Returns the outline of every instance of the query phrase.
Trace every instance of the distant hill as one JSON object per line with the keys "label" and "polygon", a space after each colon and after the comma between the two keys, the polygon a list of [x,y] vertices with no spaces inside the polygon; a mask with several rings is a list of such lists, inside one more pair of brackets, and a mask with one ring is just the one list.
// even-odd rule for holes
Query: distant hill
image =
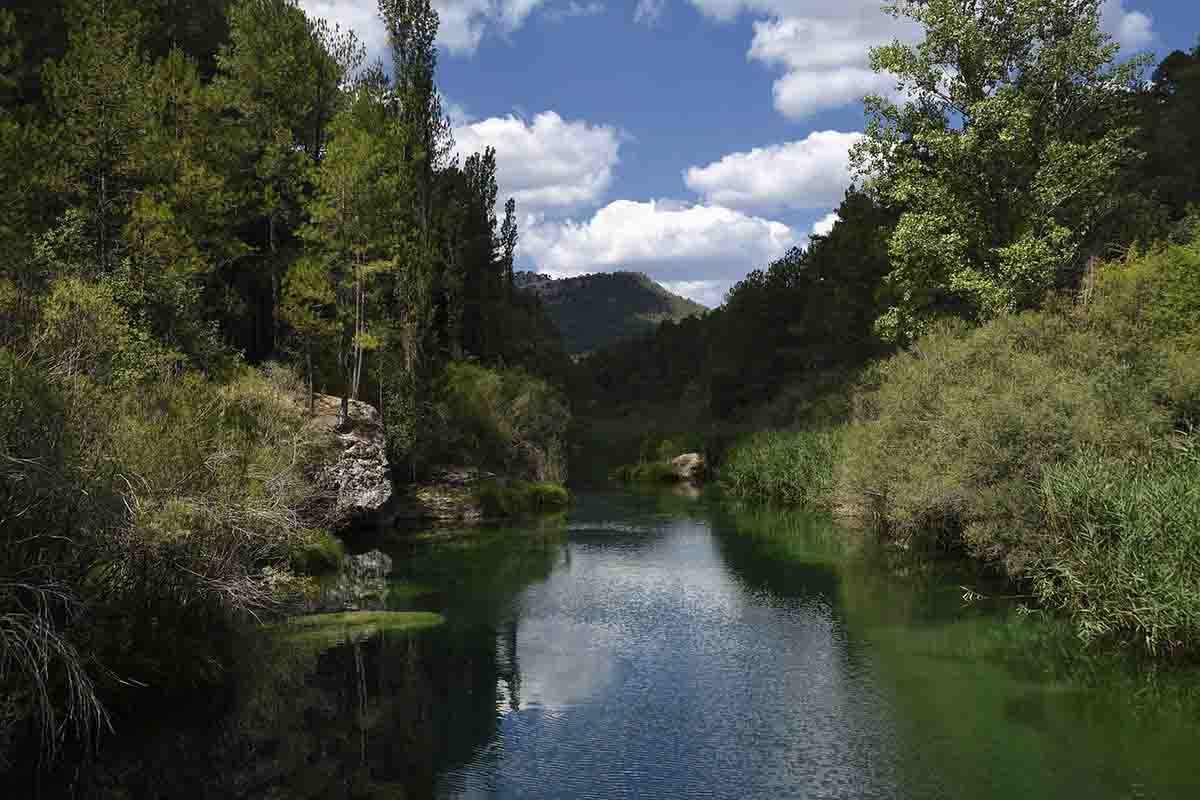
{"label": "distant hill", "polygon": [[532,272],[517,272],[514,276],[515,286],[539,296],[549,316],[560,332],[566,351],[573,355],[586,353],[651,330],[665,320],[678,320],[708,311],[704,306],[672,293],[642,273],[625,272],[599,273],[572,278],[558,279]]}

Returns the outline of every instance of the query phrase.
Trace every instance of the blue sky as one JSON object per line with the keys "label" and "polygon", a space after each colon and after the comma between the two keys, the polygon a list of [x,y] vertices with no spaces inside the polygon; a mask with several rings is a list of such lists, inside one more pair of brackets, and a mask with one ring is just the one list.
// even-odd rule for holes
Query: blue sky
{"label": "blue sky", "polygon": [[[712,307],[734,281],[831,223],[830,213],[848,184],[845,153],[864,126],[860,96],[889,90],[889,82],[866,68],[869,46],[916,34],[880,11],[883,0],[434,0],[441,16],[439,82],[454,120],[457,149],[464,155],[489,145],[497,148],[501,198],[516,196],[522,221],[519,267],[562,276],[621,269],[643,271],[677,291]],[[1148,50],[1158,55],[1194,46],[1200,35],[1200,0],[1103,0],[1103,24],[1127,52]],[[386,45],[373,0],[300,0],[309,11],[355,29],[373,54],[382,55]]]}

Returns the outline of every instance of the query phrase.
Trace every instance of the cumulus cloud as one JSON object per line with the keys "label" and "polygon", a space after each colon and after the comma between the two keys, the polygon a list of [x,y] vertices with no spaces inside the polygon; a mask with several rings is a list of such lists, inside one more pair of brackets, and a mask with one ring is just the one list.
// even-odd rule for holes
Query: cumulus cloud
{"label": "cumulus cloud", "polygon": [[1149,15],[1138,11],[1130,11],[1125,8],[1125,0],[1104,0],[1101,7],[1102,29],[1126,50],[1136,50],[1147,46],[1154,38],[1152,19]]}
{"label": "cumulus cloud", "polygon": [[831,232],[834,226],[840,219],[839,215],[835,212],[831,212],[820,219],[813,224],[811,231],[813,235],[826,236]]}
{"label": "cumulus cloud", "polygon": [[[519,29],[530,14],[546,0],[433,0],[433,5],[439,15],[438,44],[454,55],[470,55],[474,53],[486,32],[491,30],[503,35]],[[367,47],[370,60],[387,57],[387,34],[378,15],[378,0],[300,0],[301,5],[311,14],[354,30]]]}
{"label": "cumulus cloud", "polygon": [[388,49],[387,34],[378,12],[377,0],[300,0],[300,5],[310,17],[321,18],[338,25],[344,30],[353,30],[367,50],[368,58],[371,61],[385,57]]}
{"label": "cumulus cloud", "polygon": [[531,260],[536,270],[559,278],[595,272],[623,270],[642,271],[702,303],[711,304],[735,278],[778,257],[802,238],[785,224],[716,205],[685,205],[674,202],[617,200],[599,209],[590,219],[557,221],[534,218],[525,220],[521,240],[522,257]]}
{"label": "cumulus cloud", "polygon": [[512,196],[523,211],[565,210],[598,203],[611,183],[613,168],[617,164],[621,135],[615,127],[565,120],[552,110],[538,114],[530,121],[515,115],[489,118],[456,126],[453,131],[456,144],[455,151],[462,158],[491,146],[496,150],[500,201]]}
{"label": "cumulus cloud", "polygon": [[[921,40],[921,29],[909,21],[896,19],[882,12],[879,0],[690,0],[703,14],[720,21],[730,21],[743,12],[756,18],[748,58],[779,69],[784,73],[773,84],[774,107],[789,119],[799,119],[859,101],[866,94],[894,94],[895,80],[872,72],[869,66],[869,49],[896,39],[911,43]],[[1127,50],[1146,46],[1154,37],[1150,16],[1127,8],[1130,0],[1103,0],[1101,25]]]}
{"label": "cumulus cloud", "polygon": [[743,210],[796,209],[818,208],[837,205],[851,181],[848,150],[863,137],[861,133],[830,131],[817,131],[801,140],[729,154],[704,167],[692,166],[684,172],[685,184],[710,203]]}
{"label": "cumulus cloud", "polygon": [[774,105],[779,112],[792,119],[801,119],[817,113],[859,101],[866,94],[877,93],[888,94],[894,87],[894,79],[873,73],[869,67],[869,48],[894,40],[915,41],[918,35],[918,27],[882,13],[880,0],[840,0],[834,4],[827,0],[691,0],[704,15],[723,21],[731,20],[743,12],[757,17],[747,58],[780,69],[783,73],[773,84]]}

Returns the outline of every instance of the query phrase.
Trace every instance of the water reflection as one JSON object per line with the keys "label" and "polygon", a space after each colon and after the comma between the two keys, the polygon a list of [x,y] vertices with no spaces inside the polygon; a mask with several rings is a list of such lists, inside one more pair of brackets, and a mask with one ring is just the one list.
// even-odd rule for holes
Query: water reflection
{"label": "water reflection", "polygon": [[1200,796],[1200,773],[1190,763],[1200,737],[1194,696],[1179,676],[1153,683],[1109,659],[1080,655],[1060,626],[1019,614],[1001,602],[963,607],[961,584],[980,586],[983,578],[897,557],[818,518],[759,509],[726,509],[704,498],[622,493],[583,495],[566,520],[437,537],[384,536],[357,546],[387,552],[395,567],[384,587],[377,577],[337,591],[395,610],[437,610],[448,622],[419,634],[390,630],[340,644],[256,638],[220,701],[181,710],[108,743],[82,797],[265,798],[682,798],[1100,798]]}

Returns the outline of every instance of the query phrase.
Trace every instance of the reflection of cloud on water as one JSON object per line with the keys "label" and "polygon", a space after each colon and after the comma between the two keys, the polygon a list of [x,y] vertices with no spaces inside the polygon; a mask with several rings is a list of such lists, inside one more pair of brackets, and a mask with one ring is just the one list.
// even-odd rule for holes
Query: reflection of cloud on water
{"label": "reflection of cloud on water", "polygon": [[[553,618],[522,619],[518,629],[515,671],[520,677],[516,686],[503,678],[499,681],[497,706],[500,711],[511,710],[519,701],[519,709],[535,707],[548,711],[562,711],[600,696],[615,677],[617,665],[613,655],[614,635],[603,627]],[[502,664],[508,654],[502,652],[507,648],[503,642],[498,642]]]}
{"label": "reflection of cloud on water", "polygon": [[678,518],[651,525],[646,533],[600,539],[589,535],[597,526],[585,525],[569,540],[570,555],[545,582],[529,588],[521,597],[514,629],[497,636],[497,660],[501,665],[498,736],[471,764],[444,777],[455,797],[700,797],[879,796],[895,755],[886,708],[853,657],[828,592],[829,577],[796,575],[797,582],[811,581],[811,591],[784,598],[749,584],[731,569],[706,522]]}

